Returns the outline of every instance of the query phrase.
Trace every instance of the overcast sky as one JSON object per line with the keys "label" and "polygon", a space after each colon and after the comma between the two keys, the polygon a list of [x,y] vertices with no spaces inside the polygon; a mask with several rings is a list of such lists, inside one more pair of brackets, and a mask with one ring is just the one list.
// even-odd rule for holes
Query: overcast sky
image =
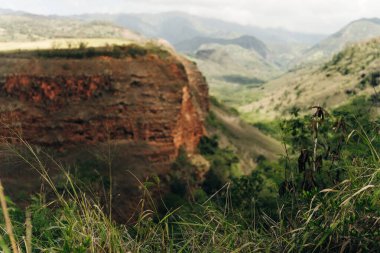
{"label": "overcast sky", "polygon": [[336,31],[349,22],[364,17],[380,17],[380,0],[0,0],[0,8],[5,8],[30,12],[40,14],[58,14],[63,15],[89,13],[155,13],[169,11],[182,11],[207,17],[217,18],[244,24],[251,24],[266,27],[281,27],[289,30],[313,33],[331,33]]}

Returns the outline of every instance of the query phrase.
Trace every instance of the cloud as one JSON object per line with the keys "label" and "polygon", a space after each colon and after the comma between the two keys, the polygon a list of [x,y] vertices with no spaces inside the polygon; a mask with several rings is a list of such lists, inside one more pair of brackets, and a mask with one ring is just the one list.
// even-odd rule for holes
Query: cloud
{"label": "cloud", "polygon": [[373,17],[377,16],[380,9],[380,1],[376,0],[110,0],[106,1],[100,0],[14,0],[0,0],[0,7],[27,11],[42,14],[60,14],[62,15],[101,12],[102,13],[141,12],[154,13],[168,11],[182,11],[202,16],[222,19],[239,23],[257,25],[267,27],[283,27],[291,30],[314,33],[332,33],[351,21],[364,17]]}

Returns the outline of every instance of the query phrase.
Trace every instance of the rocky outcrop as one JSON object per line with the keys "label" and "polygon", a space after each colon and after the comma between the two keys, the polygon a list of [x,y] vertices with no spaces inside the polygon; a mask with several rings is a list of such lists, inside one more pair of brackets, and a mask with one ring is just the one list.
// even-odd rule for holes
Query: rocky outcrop
{"label": "rocky outcrop", "polygon": [[80,59],[73,59],[49,57],[2,57],[3,64],[0,68],[0,135],[4,137],[13,137],[18,136],[31,143],[63,150],[80,145],[94,145],[107,142],[120,143],[131,145],[144,145],[154,148],[141,151],[151,163],[166,163],[174,160],[182,146],[190,153],[194,152],[201,136],[205,135],[204,121],[208,108],[208,88],[204,78],[194,64],[177,56],[148,53],[142,55],[136,55],[117,58],[102,56]]}

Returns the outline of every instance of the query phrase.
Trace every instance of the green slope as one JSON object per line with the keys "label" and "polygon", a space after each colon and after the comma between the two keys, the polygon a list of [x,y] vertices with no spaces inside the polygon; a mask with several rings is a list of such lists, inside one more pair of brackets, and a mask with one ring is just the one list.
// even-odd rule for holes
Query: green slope
{"label": "green slope", "polygon": [[360,95],[370,95],[374,94],[374,89],[380,82],[379,78],[380,74],[380,39],[374,39],[369,41],[356,44],[349,47],[334,56],[332,60],[324,64],[314,67],[309,67],[290,72],[275,80],[269,82],[264,85],[262,89],[252,89],[263,94],[253,102],[239,108],[245,118],[252,122],[256,121],[272,119],[285,115],[292,108],[296,107],[300,108],[302,113],[308,111],[311,106],[320,105],[328,108],[332,108],[348,102],[354,97]]}
{"label": "green slope", "polygon": [[259,130],[251,125],[241,120],[239,116],[231,110],[212,100],[211,112],[209,118],[207,126],[208,133],[211,135],[215,134],[219,136],[221,146],[226,147],[232,147],[236,151],[241,163],[242,168],[244,172],[249,173],[256,165],[255,161],[259,156],[263,156],[272,161],[277,160],[284,152],[284,151],[280,142],[264,134]]}
{"label": "green slope", "polygon": [[253,50],[246,49],[236,45],[228,45],[208,44],[202,46],[191,59],[196,62],[199,68],[206,77],[210,87],[210,93],[229,106],[238,106],[252,102],[250,91],[252,87],[259,87],[266,81],[278,76],[283,73],[283,70]]}

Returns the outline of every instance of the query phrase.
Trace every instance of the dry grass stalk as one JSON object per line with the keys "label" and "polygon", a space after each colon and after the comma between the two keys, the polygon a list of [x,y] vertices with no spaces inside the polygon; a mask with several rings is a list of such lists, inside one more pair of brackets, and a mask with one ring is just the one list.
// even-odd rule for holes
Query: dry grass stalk
{"label": "dry grass stalk", "polygon": [[17,253],[19,252],[16,241],[14,236],[13,231],[12,225],[7,206],[3,187],[0,180],[0,201],[6,226],[6,230],[11,242],[12,249],[13,253]]}
{"label": "dry grass stalk", "polygon": [[26,228],[26,236],[25,241],[26,251],[27,253],[31,253],[32,251],[32,227],[31,212],[32,211],[28,210],[26,212],[26,224],[25,222]]}

